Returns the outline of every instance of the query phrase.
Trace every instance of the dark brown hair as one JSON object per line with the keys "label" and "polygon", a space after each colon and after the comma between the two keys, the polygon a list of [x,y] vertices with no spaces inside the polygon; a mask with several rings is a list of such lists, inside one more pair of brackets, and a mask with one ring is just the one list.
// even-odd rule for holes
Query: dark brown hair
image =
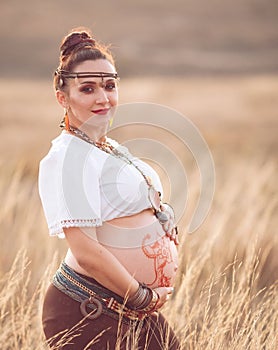
{"label": "dark brown hair", "polygon": [[60,72],[63,71],[72,72],[76,65],[87,60],[107,59],[111,64],[115,65],[112,55],[107,47],[102,45],[95,40],[90,30],[84,27],[78,27],[71,30],[69,34],[65,36],[61,43],[60,50],[60,63],[58,68],[55,72],[54,77],[54,86],[55,90],[64,90],[67,85],[67,79]]}

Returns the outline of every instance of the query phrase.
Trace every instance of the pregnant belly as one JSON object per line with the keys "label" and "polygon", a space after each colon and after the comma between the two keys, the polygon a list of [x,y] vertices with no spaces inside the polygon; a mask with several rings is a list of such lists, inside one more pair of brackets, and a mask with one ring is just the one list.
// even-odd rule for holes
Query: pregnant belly
{"label": "pregnant belly", "polygon": [[113,222],[106,223],[97,229],[97,235],[99,242],[107,248],[137,280],[151,287],[166,286],[173,286],[178,265],[177,249],[175,245],[166,235],[157,219],[152,215],[151,220],[143,219],[144,226],[139,227],[135,225],[131,225],[127,227],[116,226]]}

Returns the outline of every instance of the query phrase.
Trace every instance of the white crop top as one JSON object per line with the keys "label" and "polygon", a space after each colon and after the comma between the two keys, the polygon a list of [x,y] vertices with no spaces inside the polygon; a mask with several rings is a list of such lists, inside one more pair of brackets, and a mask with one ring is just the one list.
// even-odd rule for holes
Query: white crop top
{"label": "white crop top", "polygon": [[[63,227],[84,227],[101,226],[103,222],[119,217],[130,216],[151,207],[148,197],[148,186],[142,175],[136,168],[125,161],[107,153],[69,133],[64,131],[52,141],[52,146],[46,156],[41,160],[39,168],[39,193],[46,218],[50,235],[57,235],[62,238],[64,237]],[[131,155],[126,147],[120,145],[112,139],[108,139],[111,144],[127,156],[150,178],[155,189],[162,193],[162,185],[156,172],[146,163]]]}

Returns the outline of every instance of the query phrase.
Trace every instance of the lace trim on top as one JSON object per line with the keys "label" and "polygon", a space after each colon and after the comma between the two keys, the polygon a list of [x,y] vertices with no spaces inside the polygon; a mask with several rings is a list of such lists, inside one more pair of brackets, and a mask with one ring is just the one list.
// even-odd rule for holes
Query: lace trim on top
{"label": "lace trim on top", "polygon": [[65,238],[63,228],[76,227],[97,227],[102,225],[102,223],[101,219],[97,218],[98,219],[71,219],[63,220],[49,227],[49,232],[50,236],[57,236],[60,238]]}

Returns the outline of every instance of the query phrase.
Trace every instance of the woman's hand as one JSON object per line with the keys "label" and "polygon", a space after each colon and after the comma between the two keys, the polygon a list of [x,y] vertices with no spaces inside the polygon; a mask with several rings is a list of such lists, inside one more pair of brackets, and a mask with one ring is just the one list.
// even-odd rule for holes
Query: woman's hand
{"label": "woman's hand", "polygon": [[174,290],[174,288],[172,287],[158,287],[153,289],[159,295],[159,299],[157,303],[155,308],[156,310],[160,308],[168,301]]}

